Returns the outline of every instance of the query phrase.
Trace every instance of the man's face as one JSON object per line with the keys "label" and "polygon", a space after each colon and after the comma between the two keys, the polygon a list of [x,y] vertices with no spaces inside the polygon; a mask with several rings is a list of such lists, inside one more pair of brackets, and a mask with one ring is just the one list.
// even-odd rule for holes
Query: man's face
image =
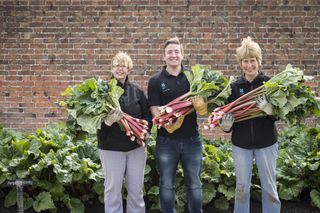
{"label": "man's face", "polygon": [[180,67],[183,59],[183,54],[182,54],[180,45],[176,44],[170,44],[165,48],[164,57],[164,61],[165,61],[167,66],[170,67]]}

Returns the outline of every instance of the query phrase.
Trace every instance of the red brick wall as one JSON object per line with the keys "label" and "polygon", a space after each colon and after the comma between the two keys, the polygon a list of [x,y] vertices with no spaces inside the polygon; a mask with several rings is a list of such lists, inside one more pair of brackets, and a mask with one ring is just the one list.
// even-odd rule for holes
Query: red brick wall
{"label": "red brick wall", "polygon": [[200,63],[222,71],[227,75],[236,75],[240,73],[234,56],[235,48],[239,46],[242,38],[251,35],[263,48],[263,71],[272,76],[283,69],[289,63],[304,69],[306,74],[315,76],[315,80],[311,83],[319,95],[320,78],[319,74],[320,56],[320,0],[255,0],[202,0],[176,1],[160,0],[141,1],[97,0],[1,0],[0,5],[1,32],[0,77],[0,120],[6,127],[21,130],[32,130],[43,127],[48,123],[65,119],[65,112],[56,104],[63,98],[59,95],[67,87],[90,77],[109,77],[110,60],[114,54],[121,50],[130,54],[134,61],[133,79],[145,87],[150,76],[156,72],[163,63],[161,54],[163,42],[170,37],[177,35],[185,45],[185,63],[189,65]]}

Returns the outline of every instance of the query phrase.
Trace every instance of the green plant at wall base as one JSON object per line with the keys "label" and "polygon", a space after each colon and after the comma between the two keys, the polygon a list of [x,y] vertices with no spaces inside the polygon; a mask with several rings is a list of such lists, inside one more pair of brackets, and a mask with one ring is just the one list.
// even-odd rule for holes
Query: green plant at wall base
{"label": "green plant at wall base", "polygon": [[144,188],[144,192],[148,199],[151,203],[151,209],[154,210],[160,209],[159,196],[159,186],[158,188],[159,182],[159,177],[156,169],[155,152],[155,130],[153,127],[153,133],[150,137],[150,141],[147,146],[147,162],[145,170],[145,176],[144,183],[145,181]]}
{"label": "green plant at wall base", "polygon": [[235,195],[235,175],[233,169],[233,164],[231,150],[231,145],[229,141],[223,140],[214,140],[212,141],[204,139],[203,166],[203,170],[201,175],[202,181],[204,185],[204,203],[209,203],[214,197],[215,201],[214,203],[216,208],[223,209],[228,209],[230,203],[233,199]]}
{"label": "green plant at wall base", "polygon": [[[9,207],[16,204],[16,189],[5,186],[5,181],[19,179],[33,179],[34,185],[24,188],[24,205],[26,209],[31,208],[38,212],[46,210],[55,211],[62,207],[67,207],[72,212],[80,213],[85,212],[85,204],[97,198],[103,203],[103,180],[100,163],[97,154],[96,136],[80,133],[73,129],[69,129],[64,125],[53,125],[43,130],[38,130],[33,134],[24,134],[0,128],[0,196],[4,201],[5,206]],[[279,147],[277,177],[279,195],[281,199],[290,200],[301,199],[301,196],[307,192],[312,204],[320,209],[320,197],[319,186],[320,172],[319,168],[320,160],[320,125],[313,127],[291,127],[281,130],[279,136]],[[225,140],[211,140],[203,138],[203,166],[201,177],[203,188],[203,206],[213,201],[217,209],[228,209],[233,202],[235,194],[235,177],[230,142]],[[159,200],[159,176],[156,170],[155,155],[155,128],[153,130],[148,147],[147,163],[145,171],[145,177],[144,192],[146,197],[150,202],[153,209],[160,209]],[[187,202],[182,170],[180,165],[177,172],[176,187],[176,202],[177,212],[183,212]],[[252,181],[252,197],[260,197],[261,191],[259,184],[259,179],[256,167],[254,167]]]}
{"label": "green plant at wall base", "polygon": [[[2,184],[9,180],[22,179],[31,179],[34,184],[30,187],[25,188],[25,195],[26,199],[25,204],[26,209],[32,206],[36,212],[49,209],[53,210],[62,204],[74,212],[84,212],[84,203],[96,196],[101,196],[101,191],[95,191],[95,185],[102,183],[101,167],[96,152],[96,146],[95,139],[88,137],[83,140],[74,140],[69,135],[65,126],[53,125],[44,130],[37,130],[34,135],[23,134],[25,135],[11,133],[13,132],[0,129],[0,157],[0,179]],[[9,207],[16,204],[15,187],[7,195],[5,199],[5,206]]]}
{"label": "green plant at wall base", "polygon": [[290,200],[297,199],[303,191],[309,191],[312,204],[319,208],[320,208],[320,198],[319,196],[320,190],[320,126],[319,124],[314,127],[299,126],[286,128],[280,132],[279,139],[279,149],[277,171],[277,175],[279,190],[279,195],[281,199]]}

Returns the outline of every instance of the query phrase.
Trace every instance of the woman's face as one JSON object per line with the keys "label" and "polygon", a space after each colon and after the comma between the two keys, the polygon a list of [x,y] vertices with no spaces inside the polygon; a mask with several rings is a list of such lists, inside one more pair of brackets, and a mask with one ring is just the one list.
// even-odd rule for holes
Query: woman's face
{"label": "woman's face", "polygon": [[129,73],[129,69],[125,66],[119,65],[113,67],[111,72],[115,79],[116,79],[122,83],[124,83],[126,78],[127,77]]}
{"label": "woman's face", "polygon": [[259,64],[256,58],[246,58],[241,60],[240,66],[244,74],[246,79],[250,81],[254,80],[255,78],[258,74],[259,68]]}

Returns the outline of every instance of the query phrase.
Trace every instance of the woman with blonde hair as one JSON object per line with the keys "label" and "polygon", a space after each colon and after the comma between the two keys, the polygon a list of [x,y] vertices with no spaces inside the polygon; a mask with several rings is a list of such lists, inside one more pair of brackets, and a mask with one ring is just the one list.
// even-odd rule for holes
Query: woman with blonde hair
{"label": "woman with blonde hair", "polygon": [[[105,178],[104,185],[104,195],[105,213],[122,213],[123,211],[121,191],[122,193],[123,178],[125,178],[126,189],[128,194],[127,198],[126,213],[145,213],[145,205],[143,197],[144,170],[146,162],[146,148],[141,146],[137,143],[130,140],[125,131],[122,131],[120,126],[117,122],[122,118],[122,113],[118,110],[112,110],[107,116],[100,129],[97,133],[98,141],[99,154],[102,165],[104,178]],[[152,118],[146,98],[143,91],[136,85],[129,82],[128,76],[133,66],[130,56],[123,52],[119,52],[112,60],[111,67],[112,78],[115,78],[118,82],[118,86],[122,87],[125,91],[119,101],[122,111],[136,118],[147,120],[150,128],[152,124]]]}
{"label": "woman with blonde hair", "polygon": [[[278,196],[276,184],[276,170],[277,146],[277,135],[272,107],[265,96],[258,96],[256,101],[258,107],[266,113],[266,116],[251,119],[235,123],[232,114],[228,113],[223,116],[220,125],[223,130],[227,132],[232,131],[232,149],[236,179],[236,191],[234,209],[234,213],[249,213],[250,209],[250,188],[251,184],[252,168],[254,160],[257,166],[261,184],[262,198],[262,208],[264,213],[280,213],[281,204]],[[242,40],[242,44],[236,51],[236,55],[239,65],[242,70],[242,74],[232,85],[232,93],[229,101],[231,102],[243,95],[260,86],[270,79],[260,71],[261,67],[262,57],[260,46],[249,37]]]}

